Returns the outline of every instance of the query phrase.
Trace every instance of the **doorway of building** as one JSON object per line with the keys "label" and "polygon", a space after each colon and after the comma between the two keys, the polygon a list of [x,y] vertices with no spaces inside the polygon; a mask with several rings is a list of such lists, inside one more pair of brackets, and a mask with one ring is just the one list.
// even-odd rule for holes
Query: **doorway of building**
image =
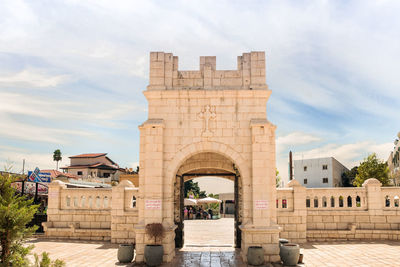
{"label": "doorway of building", "polygon": [[206,176],[197,178],[184,182],[184,245],[187,247],[194,247],[198,246],[207,247],[234,247],[234,181],[230,179],[215,177],[217,176]]}
{"label": "doorway of building", "polygon": [[[178,248],[183,247],[185,243],[185,208],[184,201],[185,197],[184,186],[185,182],[201,177],[216,177],[228,179],[233,182],[233,200],[230,201],[233,206],[234,211],[231,219],[224,221],[214,221],[207,222],[200,227],[198,223],[189,221],[187,224],[188,228],[188,231],[193,231],[193,228],[197,226],[198,228],[205,227],[221,227],[225,222],[228,226],[232,223],[233,233],[233,241],[234,247],[239,248],[241,247],[241,231],[239,227],[242,221],[242,189],[240,173],[233,162],[225,156],[215,153],[207,152],[193,155],[182,164],[177,173],[175,183],[174,216],[174,220],[177,227],[175,231],[175,246]],[[221,206],[222,209],[226,208],[226,201]],[[201,244],[189,244],[192,245],[203,245]]]}

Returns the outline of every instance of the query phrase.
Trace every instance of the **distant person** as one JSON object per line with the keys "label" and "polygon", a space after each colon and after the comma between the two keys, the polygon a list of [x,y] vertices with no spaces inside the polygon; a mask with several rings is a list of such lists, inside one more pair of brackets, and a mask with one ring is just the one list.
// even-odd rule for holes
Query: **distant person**
{"label": "distant person", "polygon": [[208,219],[208,215],[207,211],[204,210],[203,213],[203,219]]}

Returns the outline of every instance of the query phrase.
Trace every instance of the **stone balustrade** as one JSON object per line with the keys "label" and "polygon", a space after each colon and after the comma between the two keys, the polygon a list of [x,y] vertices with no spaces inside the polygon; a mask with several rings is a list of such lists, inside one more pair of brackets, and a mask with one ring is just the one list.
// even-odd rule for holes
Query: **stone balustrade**
{"label": "stone balustrade", "polygon": [[281,238],[287,238],[294,242],[302,243],[308,240],[319,240],[317,241],[336,239],[342,240],[363,239],[400,239],[400,209],[399,205],[400,187],[382,187],[378,180],[371,178],[366,181],[361,188],[306,188],[300,185],[296,180],[292,180],[289,184],[289,188],[277,189],[277,219],[278,223],[282,228],[280,235]]}
{"label": "stone balustrade", "polygon": [[111,188],[95,188],[97,189],[89,188],[64,188],[60,191],[61,201],[61,209],[71,209],[79,210],[86,209],[90,210],[93,209],[97,210],[102,209],[111,209],[111,203],[112,195]]}
{"label": "stone balustrade", "polygon": [[49,185],[49,204],[47,212],[48,216],[48,221],[43,224],[46,236],[54,238],[84,239],[87,240],[110,240],[118,243],[135,242],[135,233],[133,229],[138,220],[138,212],[136,204],[136,200],[139,190],[133,186],[131,182],[127,181],[122,182],[117,186],[112,188],[66,188],[65,184],[59,181],[55,181]]}
{"label": "stone balustrade", "polygon": [[293,189],[291,188],[280,188],[277,190],[277,194],[276,207],[278,211],[293,211],[294,204],[293,203]]}
{"label": "stone balustrade", "polygon": [[381,199],[383,203],[384,210],[393,209],[395,210],[400,208],[399,202],[400,192],[400,187],[389,187],[385,188],[382,188],[381,195]]}
{"label": "stone balustrade", "polygon": [[339,210],[350,209],[358,210],[363,209],[367,209],[366,196],[366,188],[308,188],[306,191],[306,209],[337,209]]}

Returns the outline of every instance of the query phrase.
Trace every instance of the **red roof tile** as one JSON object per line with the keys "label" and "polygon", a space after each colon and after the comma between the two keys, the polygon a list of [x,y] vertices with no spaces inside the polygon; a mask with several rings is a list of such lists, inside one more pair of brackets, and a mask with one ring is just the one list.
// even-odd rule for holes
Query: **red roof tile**
{"label": "red roof tile", "polygon": [[68,157],[71,158],[94,158],[107,155],[107,153],[88,153],[86,154],[82,154]]}
{"label": "red roof tile", "polygon": [[65,169],[88,168],[99,168],[103,167],[115,169],[119,169],[118,166],[115,166],[103,163],[95,163],[95,164],[77,165],[73,165],[62,167],[59,168],[64,169]]}

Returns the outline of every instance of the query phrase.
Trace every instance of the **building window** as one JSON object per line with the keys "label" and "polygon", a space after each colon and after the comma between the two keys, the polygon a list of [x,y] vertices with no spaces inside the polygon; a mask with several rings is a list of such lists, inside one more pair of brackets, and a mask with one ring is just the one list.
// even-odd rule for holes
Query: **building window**
{"label": "building window", "polygon": [[82,171],[79,171],[78,170],[77,175],[82,175]]}
{"label": "building window", "polygon": [[323,183],[328,183],[328,178],[323,178]]}
{"label": "building window", "polygon": [[102,175],[106,178],[110,177],[110,173],[105,173]]}
{"label": "building window", "polygon": [[328,169],[328,165],[323,165],[322,168],[323,170],[327,170]]}
{"label": "building window", "polygon": [[304,171],[307,171],[307,166],[302,167],[304,168]]}
{"label": "building window", "polygon": [[136,198],[134,195],[132,198],[132,208],[135,208],[136,206]]}
{"label": "building window", "polygon": [[304,184],[307,184],[307,179],[304,179]]}

